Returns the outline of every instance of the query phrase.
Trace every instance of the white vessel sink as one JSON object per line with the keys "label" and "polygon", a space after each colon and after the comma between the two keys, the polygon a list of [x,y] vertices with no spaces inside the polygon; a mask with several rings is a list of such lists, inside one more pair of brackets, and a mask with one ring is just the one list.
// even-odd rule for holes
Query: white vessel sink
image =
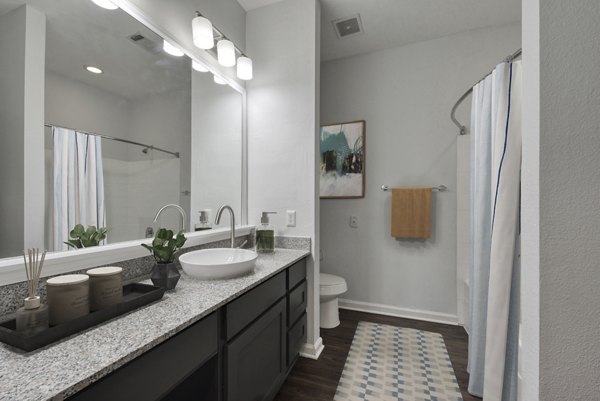
{"label": "white vessel sink", "polygon": [[216,248],[212,249],[204,249],[183,254],[179,259],[181,265],[185,273],[194,277],[207,280],[232,278],[243,275],[250,272],[254,269],[257,257],[257,253],[251,250],[232,248]]}

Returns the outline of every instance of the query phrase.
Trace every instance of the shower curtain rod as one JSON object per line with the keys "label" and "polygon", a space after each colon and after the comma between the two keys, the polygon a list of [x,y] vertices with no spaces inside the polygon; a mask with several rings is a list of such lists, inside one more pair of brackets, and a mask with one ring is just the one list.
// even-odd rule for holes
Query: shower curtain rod
{"label": "shower curtain rod", "polygon": [[74,131],[88,135],[100,137],[106,139],[122,142],[139,146],[144,147],[143,152],[146,153],[148,149],[152,150],[156,150],[162,152],[173,155],[177,158],[180,158],[180,152],[173,152],[160,148],[154,146],[115,137],[94,133],[84,131],[72,128],[51,124],[45,123],[44,126],[50,128],[59,128],[66,129]]}
{"label": "shower curtain rod", "polygon": [[[492,70],[462,95],[457,101],[452,108],[450,117],[453,122],[459,129],[459,135],[466,135],[466,126],[463,125],[456,119],[455,114],[456,110],[461,103],[471,94],[475,85],[480,82],[488,76],[494,71]],[[522,54],[522,49],[518,49],[518,50],[504,59],[504,62],[509,63],[513,62],[516,59]]]}

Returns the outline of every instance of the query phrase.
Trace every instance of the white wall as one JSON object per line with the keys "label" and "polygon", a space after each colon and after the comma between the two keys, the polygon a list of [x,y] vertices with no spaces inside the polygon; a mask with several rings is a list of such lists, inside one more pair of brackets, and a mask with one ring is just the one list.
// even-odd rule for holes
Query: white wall
{"label": "white wall", "polygon": [[524,0],[522,16],[523,52],[523,99],[522,104],[523,126],[522,144],[521,247],[521,298],[519,356],[519,376],[518,389],[519,401],[539,401],[539,368],[540,308],[539,282],[540,274],[540,188],[539,184],[540,170],[540,52],[539,44],[540,36],[539,10],[540,0]]}
{"label": "white wall", "polygon": [[[313,257],[318,249],[318,207],[316,199],[316,145],[318,117],[318,103],[319,55],[318,41],[320,10],[317,0],[285,0],[278,3],[253,10],[247,13],[247,50],[254,60],[255,78],[247,83],[248,97],[249,177],[249,223],[258,223],[261,211],[275,211],[279,213],[271,219],[279,234],[312,237]],[[320,342],[318,306],[319,286],[318,280],[319,266],[318,258],[311,257],[308,270],[309,289],[308,310],[309,315],[307,347],[303,354],[318,355]],[[297,210],[297,226],[289,228],[285,227],[285,210]]]}
{"label": "white wall", "polygon": [[0,17],[0,53],[7,56],[0,57],[0,114],[0,137],[3,143],[0,149],[0,184],[3,189],[3,194],[0,198],[0,218],[4,225],[11,228],[9,232],[4,231],[0,238],[0,257],[14,256],[19,254],[23,247],[23,219],[24,213],[23,204],[24,188],[23,183],[24,178],[22,169],[15,169],[14,166],[22,164],[24,118],[24,95],[23,90],[25,78],[24,74],[25,54],[25,21],[26,5]]}
{"label": "white wall", "polygon": [[[460,95],[506,57],[520,47],[520,26],[513,26],[476,30],[434,40],[329,62],[322,65],[321,88],[321,120],[322,124],[366,119],[366,196],[362,200],[321,200],[321,246],[324,256],[321,270],[345,277],[350,291],[343,296],[352,302],[345,304],[352,307],[373,308],[390,313],[440,321],[457,322],[456,220],[457,210],[457,191],[466,192],[469,187],[457,187],[457,129],[449,119],[450,110]],[[382,184],[393,186],[432,186],[443,184],[449,188],[446,192],[434,194],[432,238],[426,242],[412,241],[398,241],[390,237],[390,194],[380,190]],[[468,99],[461,107],[458,117],[464,123],[468,123],[470,103]],[[359,216],[359,229],[349,228],[350,215]]]}
{"label": "white wall", "polygon": [[[211,74],[194,72],[192,76],[192,143],[191,148],[194,155],[192,167],[190,220],[193,228],[199,221],[199,210],[211,209],[213,214],[210,218],[211,225],[215,226],[214,217],[219,207],[225,203],[234,209],[237,226],[241,223],[242,209],[241,199],[242,173],[242,95],[228,86],[215,84]],[[229,216],[221,220],[220,226],[229,227]]]}
{"label": "white wall", "polygon": [[600,112],[600,2],[593,0],[566,2],[558,0],[547,0],[539,2],[540,24],[540,117],[539,151],[540,247],[539,251],[540,295],[540,400],[598,400],[600,392],[600,270],[599,266],[600,254],[600,156]]}
{"label": "white wall", "polygon": [[[0,198],[0,218],[7,229],[0,238],[0,258],[19,255],[24,247],[43,247],[43,233],[38,222],[43,221],[43,210],[44,198],[43,175],[44,158],[43,149],[43,93],[45,17],[30,6],[22,6],[0,17],[0,68],[0,137],[2,141],[0,148],[0,184],[3,189],[3,194]],[[26,180],[33,185],[23,186]]]}

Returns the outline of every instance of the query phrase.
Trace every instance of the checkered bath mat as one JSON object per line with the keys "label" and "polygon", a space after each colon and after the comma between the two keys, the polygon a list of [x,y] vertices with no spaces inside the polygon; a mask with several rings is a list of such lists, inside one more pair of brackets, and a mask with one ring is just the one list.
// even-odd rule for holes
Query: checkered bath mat
{"label": "checkered bath mat", "polygon": [[342,375],[336,391],[334,401],[458,401],[463,400],[442,336],[436,333],[360,321],[358,325]]}

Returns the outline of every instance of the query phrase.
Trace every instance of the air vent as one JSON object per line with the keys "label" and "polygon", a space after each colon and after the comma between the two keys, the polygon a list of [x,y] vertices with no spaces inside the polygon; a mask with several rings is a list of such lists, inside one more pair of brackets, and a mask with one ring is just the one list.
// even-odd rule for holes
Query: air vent
{"label": "air vent", "polygon": [[336,32],[339,38],[345,38],[363,33],[362,23],[361,22],[360,15],[356,13],[356,15],[332,21]]}
{"label": "air vent", "polygon": [[149,39],[138,32],[129,36],[129,39],[137,45],[141,47],[151,53],[156,55],[161,54],[162,50],[160,45]]}

